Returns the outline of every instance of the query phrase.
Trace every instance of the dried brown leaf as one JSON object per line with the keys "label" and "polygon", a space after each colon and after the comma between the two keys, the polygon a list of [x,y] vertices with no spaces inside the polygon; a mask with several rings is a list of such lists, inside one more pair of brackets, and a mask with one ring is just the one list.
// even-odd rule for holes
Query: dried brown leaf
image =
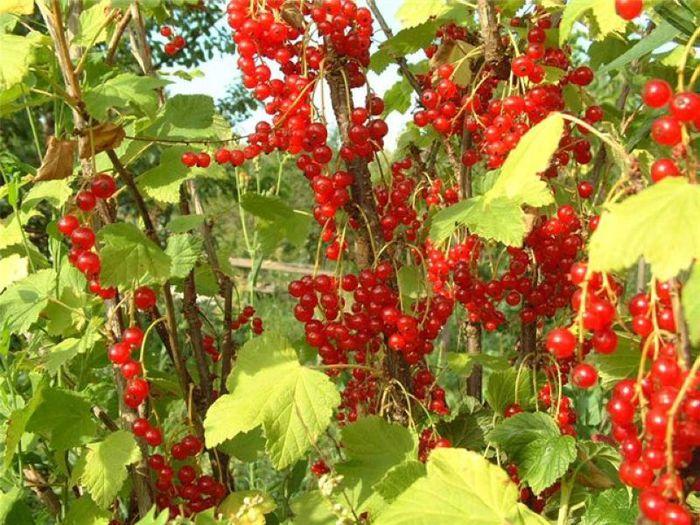
{"label": "dried brown leaf", "polygon": [[93,155],[109,149],[116,149],[121,143],[125,136],[124,128],[111,123],[104,123],[85,130],[85,135],[80,139],[79,148],[79,155],[81,159],[89,158]]}
{"label": "dried brown leaf", "polygon": [[283,19],[286,23],[297,29],[302,29],[304,26],[304,18],[302,13],[300,10],[300,2],[297,0],[286,0],[282,6],[280,12]]}
{"label": "dried brown leaf", "polygon": [[41,165],[37,171],[34,182],[52,180],[58,180],[67,178],[72,174],[73,170],[76,141],[72,140],[59,140],[54,136],[50,136],[48,142],[47,149]]}

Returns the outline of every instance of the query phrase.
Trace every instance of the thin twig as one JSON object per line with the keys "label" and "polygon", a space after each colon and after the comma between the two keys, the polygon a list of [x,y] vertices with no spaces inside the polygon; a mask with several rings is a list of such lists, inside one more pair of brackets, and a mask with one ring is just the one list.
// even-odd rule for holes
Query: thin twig
{"label": "thin twig", "polygon": [[[419,96],[422,92],[420,84],[409,68],[406,59],[402,56],[393,56],[402,74]],[[374,15],[382,30],[388,39],[394,37],[393,32],[387,23],[377,6],[374,0],[367,0],[367,4]]]}
{"label": "thin twig", "polygon": [[132,18],[132,12],[128,11],[122,15],[122,19],[120,20],[108,45],[108,48],[105,60],[107,64],[112,65],[117,50],[122,37]]}

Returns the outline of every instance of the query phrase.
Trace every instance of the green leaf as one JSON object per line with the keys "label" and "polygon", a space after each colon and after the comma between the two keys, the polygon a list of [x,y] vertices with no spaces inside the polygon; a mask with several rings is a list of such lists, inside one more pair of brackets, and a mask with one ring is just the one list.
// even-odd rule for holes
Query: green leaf
{"label": "green leaf", "polygon": [[165,106],[165,119],[171,124],[179,128],[192,128],[199,129],[212,127],[215,109],[213,98],[205,95],[188,95],[180,94],[168,99]]}
{"label": "green leaf", "polygon": [[576,440],[569,435],[550,438],[537,439],[528,444],[514,456],[515,460],[519,467],[519,475],[524,482],[528,483],[535,494],[539,494],[564,476],[576,457]]}
{"label": "green leaf", "polygon": [[639,349],[639,344],[634,339],[618,334],[618,349],[612,354],[608,354],[590,353],[586,360],[595,367],[598,372],[601,384],[605,389],[610,388],[616,383],[623,379],[636,377],[639,367],[641,359],[641,353]]}
{"label": "green leaf", "polygon": [[334,512],[329,500],[323,497],[318,490],[303,493],[294,498],[290,503],[290,507],[294,514],[293,525],[337,525],[338,518]]}
{"label": "green leaf", "polygon": [[79,339],[73,338],[68,338],[62,340],[52,347],[45,361],[45,367],[48,373],[54,376],[61,369],[59,368],[67,363],[80,353],[81,348]]}
{"label": "green leaf", "polygon": [[424,290],[425,277],[422,268],[415,266],[402,266],[397,273],[397,282],[404,306],[412,305],[414,301],[418,300]]}
{"label": "green leaf", "polygon": [[168,228],[170,232],[175,234],[187,232],[200,227],[205,221],[205,215],[184,215],[182,216],[178,216],[172,217],[168,224]]}
{"label": "green leaf", "polygon": [[128,223],[110,224],[100,230],[98,237],[103,244],[100,253],[102,260],[101,282],[105,286],[132,287],[134,283],[144,283],[161,282],[169,279],[171,266],[171,258],[136,226]]}
{"label": "green leaf", "polygon": [[555,84],[561,80],[566,74],[565,70],[561,69],[557,67],[549,66],[543,66],[545,71],[544,82],[551,83]]}
{"label": "green leaf", "polygon": [[108,7],[109,1],[102,0],[81,12],[79,18],[79,28],[73,40],[74,45],[85,46],[105,42],[107,37],[107,26],[104,25],[105,17],[105,11]]}
{"label": "green leaf", "polygon": [[589,495],[585,507],[586,510],[582,520],[582,525],[627,525],[636,522],[638,513],[637,506],[634,501],[629,490],[625,489],[611,489],[600,492],[596,492]]}
{"label": "green leaf", "polygon": [[15,253],[5,257],[0,258],[0,293],[13,283],[23,279],[28,276],[28,259]]}
{"label": "green leaf", "polygon": [[623,32],[627,22],[616,14],[614,2],[610,2],[607,0],[570,0],[566,3],[559,28],[559,43],[562,47],[566,42],[575,22],[579,20],[584,14],[588,13],[594,17],[600,32],[599,37],[602,38],[613,32]]}
{"label": "green leaf", "polygon": [[155,506],[153,506],[144,517],[137,522],[136,525],[167,525],[169,518],[169,509],[163,509],[162,511],[158,512]]}
{"label": "green leaf", "polygon": [[[420,50],[426,47],[432,42],[435,37],[435,33],[440,24],[440,20],[430,20],[409,28],[403,29],[381,44],[378,50],[372,55],[371,60],[370,67],[374,72],[379,73],[383,72],[389,64],[393,62],[396,57],[404,57]],[[388,95],[389,94],[385,94],[385,99]]]}
{"label": "green leaf", "polygon": [[311,216],[298,213],[291,208],[280,198],[276,196],[267,196],[251,192],[243,195],[241,199],[241,206],[247,211],[265,222],[268,228],[282,236],[295,246],[302,246],[307,238],[311,222]]}
{"label": "green leaf", "polygon": [[26,425],[32,414],[33,406],[13,410],[8,420],[4,437],[5,441],[4,446],[4,456],[3,461],[4,469],[8,469],[11,465],[18,446],[25,431]]}
{"label": "green leaf", "polygon": [[532,389],[530,373],[526,370],[522,370],[518,378],[518,370],[512,368],[504,371],[491,373],[487,378],[485,394],[485,399],[494,411],[502,414],[507,406],[516,402],[516,401],[522,405],[529,403],[532,393]]}
{"label": "green leaf", "polygon": [[141,452],[132,434],[127,431],[119,430],[112,433],[102,441],[88,445],[85,467],[81,477],[81,482],[97,505],[103,508],[108,508],[118,493],[128,474],[127,466],[138,462],[141,458]]}
{"label": "green leaf", "polygon": [[578,443],[579,455],[577,459],[577,482],[589,487],[604,488],[610,488],[618,486],[622,486],[619,477],[619,466],[621,462],[621,457],[618,451],[609,444],[580,440]]}
{"label": "green leaf", "polygon": [[558,113],[553,113],[533,127],[521,138],[517,145],[509,154],[501,169],[500,174],[491,188],[485,195],[486,204],[500,197],[504,197],[520,204],[525,204],[535,207],[544,206],[554,202],[553,197],[545,181],[538,174],[545,171],[549,165],[551,157],[557,150],[564,131],[564,124],[562,116]]}
{"label": "green leaf", "polygon": [[376,525],[453,525],[457,523],[466,523],[484,525],[492,525],[538,523],[542,522],[523,520],[521,506],[518,502],[518,488],[509,478],[507,473],[481,456],[481,454],[460,449],[443,448],[434,450],[429,457],[427,465],[427,475],[417,480],[377,517]]}
{"label": "green leaf", "polygon": [[[453,420],[440,422],[438,426],[438,431],[440,435],[450,440],[453,447],[474,450],[478,450],[485,444],[484,437],[484,432],[479,421],[479,413],[472,413],[462,410]],[[482,410],[481,415],[487,412]]]}
{"label": "green leaf", "polygon": [[632,265],[642,256],[650,265],[653,275],[662,280],[670,279],[691,265],[693,260],[700,258],[700,228],[688,226],[700,224],[700,186],[691,184],[684,177],[669,177],[618,203],[612,204],[601,215],[600,224],[591,236],[589,268],[593,271],[608,271],[624,269]]}
{"label": "green leaf", "polygon": [[29,15],[33,14],[34,6],[34,0],[0,0],[0,14]]}
{"label": "green leaf", "polygon": [[482,353],[478,354],[470,354],[463,352],[447,352],[447,362],[451,370],[455,373],[462,376],[466,376],[470,375],[474,365],[480,365],[487,369],[497,371],[503,371],[512,367],[507,359],[501,356],[494,356]]}
{"label": "green leaf", "polygon": [[99,508],[89,496],[85,495],[77,499],[70,505],[67,513],[62,525],[108,525],[111,516],[109,512]]}
{"label": "green leaf", "polygon": [[47,438],[54,449],[61,451],[80,445],[84,442],[85,438],[92,437],[97,432],[97,426],[92,417],[90,403],[76,393],[56,387],[43,387],[37,391],[29,404],[25,409],[30,413],[26,426],[26,431],[37,433]]}
{"label": "green leaf", "polygon": [[165,252],[170,258],[171,264],[170,277],[185,278],[194,267],[202,251],[203,241],[201,238],[186,234],[169,236]]}
{"label": "green leaf", "polygon": [[30,66],[35,62],[35,50],[43,41],[43,36],[37,32],[32,32],[27,35],[23,36],[2,33],[0,36],[0,47],[3,51],[3,59],[0,63],[0,91],[8,90],[22,81],[29,71]]}
{"label": "green leaf", "polygon": [[22,202],[22,209],[28,211],[35,207],[40,201],[45,201],[55,208],[60,209],[68,200],[73,193],[73,191],[70,186],[70,179],[62,179],[58,180],[43,181],[35,184],[25,195]]}
{"label": "green leaf", "polygon": [[700,264],[697,260],[692,271],[682,290],[682,301],[683,311],[688,328],[688,332],[691,343],[696,345],[700,343]]}
{"label": "green leaf", "polygon": [[590,58],[589,66],[598,74],[607,67],[605,65],[610,63],[618,57],[622,55],[630,49],[632,44],[628,42],[625,38],[617,35],[610,35],[604,39],[592,42],[588,50],[588,54]]}
{"label": "green leaf", "polygon": [[379,482],[374,485],[374,488],[377,492],[387,503],[391,503],[403,493],[411,485],[420,478],[426,475],[426,466],[418,460],[412,459],[390,468]]}
{"label": "green leaf", "polygon": [[518,465],[520,478],[529,484],[535,494],[539,494],[543,490],[550,486],[561,477],[576,458],[576,441],[570,436],[562,436],[555,421],[547,414],[540,412],[534,413],[521,413],[506,419],[495,427],[487,436],[488,440],[499,445],[514,462]]}
{"label": "green leaf", "polygon": [[220,444],[218,448],[230,455],[235,457],[241,461],[248,462],[254,462],[258,457],[259,452],[264,451],[265,445],[265,437],[260,426],[250,431],[237,434],[235,437]]}
{"label": "green leaf", "polygon": [[455,68],[450,79],[457,85],[463,87],[468,86],[472,78],[471,59],[478,56],[483,53],[474,46],[462,40],[454,40],[456,41],[445,42],[439,47],[437,53],[431,58],[431,64],[437,65],[446,64],[450,64]]}
{"label": "green leaf", "polygon": [[0,525],[28,525],[35,523],[28,505],[23,501],[24,494],[22,489],[18,487],[13,487],[6,492],[0,493]]}
{"label": "green leaf", "polygon": [[430,238],[439,243],[443,242],[460,226],[467,226],[471,232],[485,238],[501,242],[507,245],[520,246],[527,230],[526,216],[521,207],[525,205],[537,207],[553,203],[553,197],[547,185],[538,174],[546,169],[552,156],[558,147],[563,131],[563,118],[558,113],[554,113],[529,130],[510,153],[493,185],[484,195],[461,201],[454,205],[441,210],[432,218],[430,233]]}
{"label": "green leaf", "polygon": [[230,393],[219,398],[208,410],[204,423],[207,446],[216,446],[224,441],[262,425],[266,436],[266,449],[274,465],[279,469],[289,466],[302,457],[329,424],[333,410],[341,400],[334,385],[325,374],[300,365],[295,351],[286,338],[269,332],[246,343],[239,351],[236,366],[227,381]]}
{"label": "green leaf", "polygon": [[395,111],[401,114],[405,113],[411,106],[412,97],[413,93],[413,89],[408,81],[404,77],[386,91],[384,95],[385,107],[384,114],[387,115]]}
{"label": "green leaf", "polygon": [[661,21],[648,36],[643,37],[632,47],[622,54],[616,54],[614,59],[605,65],[599,70],[598,74],[605,74],[618,69],[655,51],[660,47],[670,42],[680,34],[680,30],[674,27],[665,21]]}
{"label": "green leaf", "polygon": [[526,216],[518,204],[509,199],[500,197],[487,203],[484,196],[478,196],[457,203],[441,210],[434,215],[431,221],[430,238],[437,243],[443,243],[460,225],[469,228],[470,232],[486,239],[491,239],[511,246],[520,246],[526,231]]}
{"label": "green leaf", "polygon": [[450,10],[450,6],[446,0],[404,0],[402,4],[395,14],[396,19],[400,20],[404,27],[413,27],[425,22],[433,17],[438,17],[446,13]]}
{"label": "green leaf", "polygon": [[582,102],[582,98],[580,90],[576,85],[568,84],[563,87],[563,96],[565,101],[566,107],[577,113],[581,111],[583,107]]}
{"label": "green leaf", "polygon": [[179,202],[181,184],[187,180],[194,178],[196,172],[187,168],[181,161],[181,156],[188,149],[181,146],[175,146],[164,150],[161,154],[158,165],[142,173],[137,179],[137,183],[140,189],[149,197],[162,203],[171,204],[175,204]]}
{"label": "green leaf", "polygon": [[544,438],[556,437],[561,435],[558,427],[556,423],[548,414],[540,412],[524,413],[517,414],[504,420],[500,423],[488,434],[487,439],[499,445],[507,452],[523,448],[530,442],[537,439]]}
{"label": "green leaf", "polygon": [[265,521],[262,515],[268,514],[276,509],[277,506],[273,498],[267,493],[257,490],[247,490],[243,491],[237,491],[229,494],[219,505],[218,512],[227,517],[233,517],[245,506],[244,499],[256,497],[262,498],[260,504],[246,507],[254,509],[260,513],[260,523],[264,525]]}
{"label": "green leaf", "polygon": [[139,76],[133,73],[123,73],[101,82],[85,91],[83,96],[87,109],[92,116],[99,120],[106,120],[109,108],[124,109],[132,106],[146,113],[153,113],[157,106],[157,94],[155,90],[165,86],[171,82],[166,80],[147,76]]}
{"label": "green leaf", "polygon": [[377,416],[369,416],[343,428],[341,435],[341,440],[348,460],[336,466],[337,471],[352,483],[360,483],[359,504],[372,495],[374,484],[381,480],[389,469],[406,461],[413,460],[417,453],[417,439],[409,430],[402,426],[389,423]]}
{"label": "green leaf", "polygon": [[52,269],[44,269],[32,274],[12,284],[0,296],[0,317],[10,331],[15,333],[24,332],[35,322],[48,303],[54,289],[56,274]]}

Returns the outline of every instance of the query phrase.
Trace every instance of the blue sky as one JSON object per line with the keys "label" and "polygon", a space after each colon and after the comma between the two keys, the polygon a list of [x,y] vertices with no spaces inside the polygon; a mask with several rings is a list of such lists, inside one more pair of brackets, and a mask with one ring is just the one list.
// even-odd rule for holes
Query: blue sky
{"label": "blue sky", "polygon": [[[174,76],[174,83],[168,87],[169,93],[206,94],[218,99],[224,95],[229,84],[240,78],[237,68],[235,55],[220,55],[200,65],[199,69],[204,76],[187,81]],[[381,95],[388,89],[400,78],[396,67],[392,66],[379,76],[370,72],[369,81],[374,91]],[[377,4],[388,23],[396,33],[400,28],[400,24],[396,19],[395,14],[403,0],[376,0]],[[394,146],[398,137],[403,129],[403,125],[409,117],[405,115],[400,115],[394,112],[387,119],[390,131],[385,142],[390,149]],[[250,132],[258,121],[268,117],[261,109],[239,126],[239,132],[244,133]],[[382,42],[385,38],[375,22],[376,35],[375,39]],[[317,92],[317,98],[322,95]],[[359,5],[364,3],[360,0]]]}

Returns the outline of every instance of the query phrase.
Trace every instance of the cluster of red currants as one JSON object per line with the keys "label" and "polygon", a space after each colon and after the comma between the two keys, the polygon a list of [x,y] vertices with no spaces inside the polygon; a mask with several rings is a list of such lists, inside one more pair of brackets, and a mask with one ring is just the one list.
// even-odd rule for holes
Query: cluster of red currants
{"label": "cluster of red currants", "polygon": [[[450,135],[468,132],[473,146],[463,152],[462,161],[465,166],[475,166],[485,155],[487,168],[492,169],[501,166],[510,152],[529,128],[547,116],[550,112],[565,110],[563,87],[567,85],[586,86],[593,81],[593,71],[585,66],[572,69],[567,53],[562,49],[546,47],[547,31],[553,25],[549,16],[538,10],[532,27],[527,33],[527,46],[525,52],[512,61],[511,68],[515,76],[528,78],[533,85],[521,94],[513,94],[506,97],[494,96],[500,83],[507,82],[508,78],[499,78],[498,73],[487,68],[473,92],[454,83],[455,70],[452,64],[443,64],[419,77],[424,87],[420,100],[423,108],[414,115],[414,123],[420,127],[431,125],[439,133]],[[555,178],[558,166],[569,164],[572,155],[577,164],[585,164],[591,161],[590,144],[586,139],[570,137],[571,131],[568,127],[552,166],[544,175]],[[457,34],[443,29],[437,33],[442,37],[442,45],[451,45],[454,39],[470,42],[470,36],[463,31]],[[603,112],[599,106],[589,106],[581,117],[591,125],[603,118]],[[545,66],[567,71],[555,84],[545,82]],[[518,27],[524,23],[523,18],[515,18],[512,23]],[[584,128],[578,128],[582,135],[588,133]],[[427,55],[434,52],[432,47],[426,50]]]}
{"label": "cluster of red currants", "polygon": [[[347,274],[338,280],[327,275],[307,276],[289,284],[289,294],[299,301],[294,310],[295,319],[305,324],[306,341],[312,347],[317,349],[323,364],[329,367],[329,375],[339,375],[339,369],[334,365],[356,364],[345,386],[339,416],[341,420],[355,421],[359,405],[370,413],[376,412],[377,379],[364,368],[370,356],[377,353],[384,345],[401,354],[406,363],[417,366],[433,349],[432,342],[452,312],[452,303],[448,298],[437,296],[429,302],[424,300],[416,303],[412,315],[402,312],[398,295],[394,287],[395,273],[390,263],[382,262],[373,270],[362,270],[358,275]],[[416,396],[420,399],[430,398],[429,408],[437,413],[447,413],[443,390],[433,385],[416,387]],[[314,318],[317,310],[322,314],[320,319]],[[419,366],[415,374],[422,373]]]}
{"label": "cluster of red currants", "polygon": [[421,223],[411,202],[411,198],[416,186],[416,181],[404,172],[412,167],[412,162],[409,157],[401,161],[392,163],[391,167],[392,173],[391,185],[389,189],[383,184],[378,184],[373,188],[384,242],[389,242],[394,238],[395,232],[400,226],[405,226],[404,235],[408,243],[416,240],[418,231],[421,227]]}
{"label": "cluster of red currants", "polygon": [[539,495],[535,495],[530,487],[521,485],[518,468],[515,464],[510,464],[506,466],[506,471],[513,482],[520,487],[519,500],[534,511],[540,513],[544,510],[547,500],[560,490],[560,484],[558,482],[542,491]]}
{"label": "cluster of red currants", "polygon": [[187,151],[181,155],[181,161],[185,166],[190,167],[195,167],[206,168],[210,165],[211,161],[211,157],[208,153],[203,151],[196,153],[191,151]]}
{"label": "cluster of red currants", "polygon": [[666,81],[659,79],[650,79],[645,85],[642,95],[643,102],[651,108],[659,109],[667,108],[668,114],[661,116],[654,121],[651,128],[651,135],[654,141],[663,146],[672,147],[672,158],[662,158],[655,160],[651,167],[651,178],[655,183],[667,177],[677,177],[682,175],[677,162],[688,157],[688,153],[683,142],[683,128],[692,124],[696,130],[700,130],[700,95],[692,92],[682,92],[674,94],[671,85]]}
{"label": "cluster of red currants", "polygon": [[251,330],[255,335],[260,335],[263,331],[263,322],[261,318],[256,316],[254,318],[255,310],[251,305],[246,305],[237,318],[231,322],[230,328],[235,331],[241,329],[250,322]]}
{"label": "cluster of red currants", "polygon": [[[337,260],[348,244],[336,236],[335,213],[349,202],[348,189],[353,182],[353,176],[339,169],[332,173],[324,173],[333,157],[325,124],[313,121],[312,98],[321,70],[327,75],[342,75],[350,89],[362,86],[366,81],[364,70],[368,65],[372,30],[372,18],[368,9],[359,7],[351,0],[325,0],[320,3],[306,1],[292,7],[276,0],[260,4],[242,0],[234,0],[228,3],[228,23],[233,30],[239,56],[237,63],[243,73],[243,82],[264,105],[266,113],[272,116],[272,123],[259,122],[243,150],[230,159],[234,165],[277,149],[300,155],[296,163],[309,180],[315,195],[314,217],[323,229],[322,239],[327,243],[326,256],[332,260]],[[381,98],[369,95],[365,107],[354,108],[346,129],[348,140],[340,149],[340,157],[348,163],[358,158],[370,159],[382,146],[383,139],[388,131],[386,123],[379,117],[385,108]],[[315,24],[320,41],[304,40],[303,34],[314,34],[305,30],[311,23]],[[273,66],[284,75],[283,79],[273,78]],[[350,226],[359,227],[351,219]]]}
{"label": "cluster of red currants", "polygon": [[607,408],[612,424],[612,436],[619,444],[624,460],[620,467],[620,479],[626,484],[641,491],[639,501],[641,512],[651,521],[665,525],[689,525],[693,522],[690,512],[683,504],[686,492],[700,488],[700,478],[687,469],[700,445],[700,376],[691,374],[679,352],[672,302],[673,289],[670,283],[656,283],[654,299],[643,292],[634,296],[628,306],[632,319],[633,330],[641,337],[642,370],[639,381],[628,379],[620,381],[615,387]]}
{"label": "cluster of red currants", "polygon": [[439,436],[432,428],[425,428],[421,433],[419,437],[418,458],[421,462],[426,462],[431,451],[437,448],[449,448],[453,446],[450,440],[444,437]]}
{"label": "cluster of red currants", "polygon": [[[170,463],[162,454],[154,454],[149,457],[147,462],[156,477],[155,486],[157,490],[155,498],[159,509],[169,509],[170,518],[175,519],[178,515],[189,516],[217,506],[225,496],[227,492],[226,487],[210,475],[202,474],[198,475],[195,467],[187,463],[189,457],[195,458],[203,451],[203,445],[200,439],[193,435],[187,435],[180,441],[172,445],[170,452]],[[172,465],[173,462],[181,463],[176,472]]]}
{"label": "cluster of red currants", "polygon": [[179,35],[173,36],[173,29],[169,26],[165,25],[160,28],[160,34],[164,37],[170,39],[164,46],[164,52],[169,56],[173,56],[180,52],[186,45],[186,41],[183,37]]}
{"label": "cluster of red currants", "polygon": [[[72,247],[68,255],[69,262],[85,275],[89,282],[89,290],[105,300],[115,298],[117,291],[112,287],[104,288],[100,285],[99,276],[101,269],[101,261],[98,253],[94,251],[96,239],[93,229],[88,225],[82,225],[79,219],[75,215],[67,214],[60,218],[57,223],[57,227],[62,234],[70,239]],[[115,179],[105,173],[100,173],[91,180],[89,189],[85,189],[78,192],[75,199],[76,205],[82,212],[89,213],[96,207],[97,201],[111,198],[118,191]]]}

